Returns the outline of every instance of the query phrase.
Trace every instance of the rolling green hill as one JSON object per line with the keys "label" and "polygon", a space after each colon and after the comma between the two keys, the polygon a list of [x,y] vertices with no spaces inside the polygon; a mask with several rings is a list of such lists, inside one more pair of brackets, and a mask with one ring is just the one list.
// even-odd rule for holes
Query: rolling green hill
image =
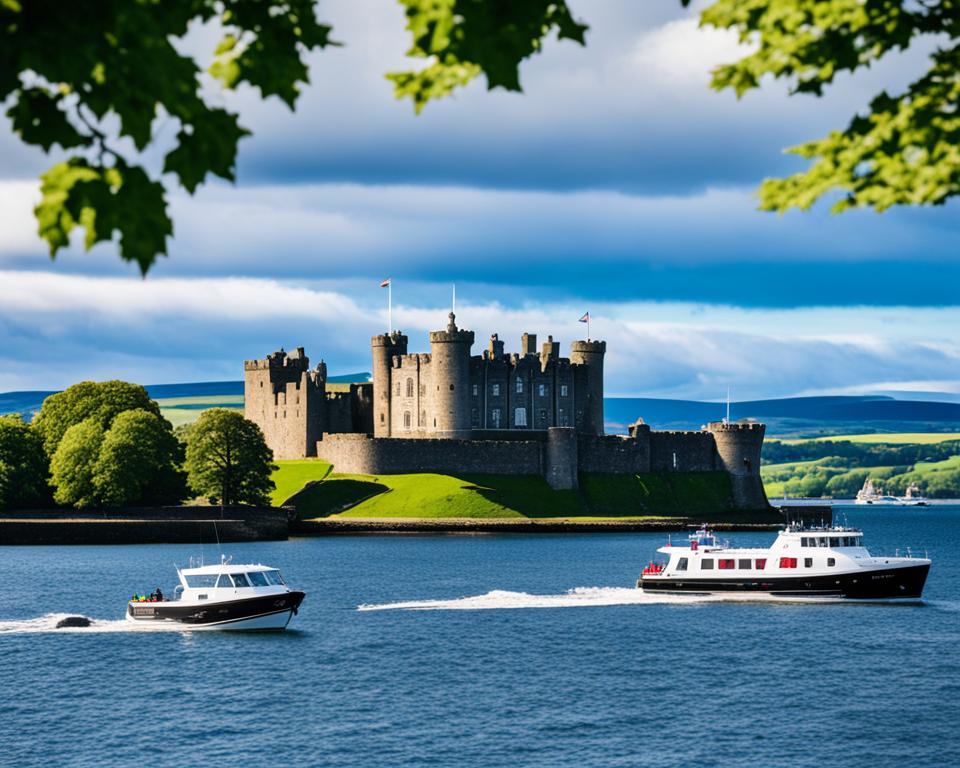
{"label": "rolling green hill", "polygon": [[[621,475],[585,474],[579,491],[554,491],[541,476],[442,475],[429,473],[380,476],[336,474],[324,461],[277,461],[275,503],[292,502],[300,519],[332,517],[355,518],[553,519],[586,520],[615,519],[712,521],[717,522],[756,521],[756,515],[745,516],[724,511],[730,492],[730,478],[724,473]],[[289,491],[313,481],[291,499]],[[775,512],[770,521],[779,521]]]}

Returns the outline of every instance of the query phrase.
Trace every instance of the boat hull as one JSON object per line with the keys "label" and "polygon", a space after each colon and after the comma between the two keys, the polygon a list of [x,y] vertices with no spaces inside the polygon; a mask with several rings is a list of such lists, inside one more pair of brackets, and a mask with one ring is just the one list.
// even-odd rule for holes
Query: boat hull
{"label": "boat hull", "polygon": [[916,565],[838,573],[765,578],[757,574],[740,578],[697,578],[642,576],[637,585],[646,592],[704,594],[757,594],[777,597],[836,598],[864,600],[920,599],[930,566],[928,562]]}
{"label": "boat hull", "polygon": [[206,603],[182,603],[178,601],[151,603],[132,602],[128,604],[126,620],[139,624],[148,625],[177,624],[186,629],[258,630],[284,630],[306,596],[298,590],[284,593],[258,596],[244,599]]}

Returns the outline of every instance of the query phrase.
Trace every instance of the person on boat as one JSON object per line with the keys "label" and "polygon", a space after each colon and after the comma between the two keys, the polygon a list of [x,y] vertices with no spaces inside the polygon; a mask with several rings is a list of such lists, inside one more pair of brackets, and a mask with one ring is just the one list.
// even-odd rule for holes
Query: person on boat
{"label": "person on boat", "polygon": [[155,593],[157,603],[158,602],[163,602],[164,598],[161,588],[158,586]]}

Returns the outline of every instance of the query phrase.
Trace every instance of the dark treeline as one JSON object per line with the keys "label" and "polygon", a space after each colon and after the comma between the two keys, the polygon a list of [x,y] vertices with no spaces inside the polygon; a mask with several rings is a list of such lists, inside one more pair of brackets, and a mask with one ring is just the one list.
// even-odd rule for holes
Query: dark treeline
{"label": "dark treeline", "polygon": [[828,457],[839,457],[847,460],[848,465],[854,467],[907,466],[922,462],[942,461],[960,454],[960,441],[949,441],[932,444],[871,444],[846,441],[805,441],[791,444],[775,441],[766,441],[763,447],[762,464],[777,464],[822,459]]}

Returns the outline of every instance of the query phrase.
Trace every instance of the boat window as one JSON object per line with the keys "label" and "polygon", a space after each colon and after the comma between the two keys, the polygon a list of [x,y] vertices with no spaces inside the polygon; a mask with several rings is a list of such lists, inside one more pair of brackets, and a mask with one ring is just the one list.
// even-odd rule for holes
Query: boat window
{"label": "boat window", "polygon": [[266,576],[263,572],[252,572],[247,574],[248,577],[253,586],[258,587],[264,587],[269,585]]}
{"label": "boat window", "polygon": [[827,561],[827,566],[830,567],[834,567],[836,563],[835,558],[828,558]]}
{"label": "boat window", "polygon": [[711,559],[705,559],[701,561],[701,569],[706,570],[708,569],[713,570],[714,561]]}
{"label": "boat window", "polygon": [[780,564],[780,568],[797,568],[797,558],[781,557],[779,562]]}
{"label": "boat window", "polygon": [[283,586],[284,582],[279,571],[277,570],[266,571],[264,574],[271,585],[278,586]]}
{"label": "boat window", "polygon": [[765,568],[766,558],[759,558],[755,560],[756,570],[762,570]]}
{"label": "boat window", "polygon": [[233,574],[232,577],[236,587],[241,588],[245,588],[251,586],[249,581],[245,575],[241,573]]}
{"label": "boat window", "polygon": [[843,542],[843,538],[834,538],[830,540],[833,547],[839,547],[844,546]]}
{"label": "boat window", "polygon": [[819,540],[819,546],[822,547],[828,547],[829,545],[829,537],[820,537]]}
{"label": "boat window", "polygon": [[739,569],[751,569],[751,559],[740,559],[738,565]]}
{"label": "boat window", "polygon": [[683,557],[678,560],[676,568],[677,571],[686,571],[688,564],[688,558]]}
{"label": "boat window", "polygon": [[813,547],[817,547],[817,540],[814,536],[803,540],[805,542],[804,546]]}
{"label": "boat window", "polygon": [[216,582],[216,574],[202,574],[200,575],[185,575],[184,577],[188,587],[193,588],[205,588],[214,587]]}
{"label": "boat window", "polygon": [[232,588],[233,584],[230,578],[229,574],[221,573],[217,585],[218,588]]}
{"label": "boat window", "polygon": [[809,568],[813,566],[813,559],[811,558],[805,558],[804,561],[804,567]]}
{"label": "boat window", "polygon": [[719,559],[719,569],[735,569],[735,559]]}

